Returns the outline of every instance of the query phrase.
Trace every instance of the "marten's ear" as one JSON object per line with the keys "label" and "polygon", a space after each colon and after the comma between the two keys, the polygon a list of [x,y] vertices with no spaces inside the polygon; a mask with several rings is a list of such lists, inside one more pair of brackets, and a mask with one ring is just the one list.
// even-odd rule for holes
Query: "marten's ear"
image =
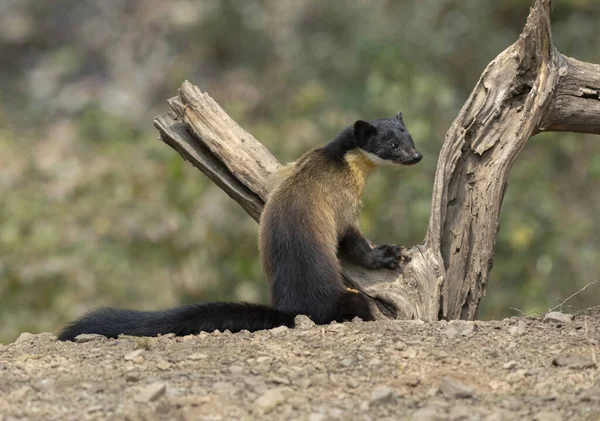
{"label": "marten's ear", "polygon": [[354,125],[354,136],[359,145],[359,146],[368,140],[371,136],[375,135],[377,131],[376,127],[371,124],[367,122],[362,120],[357,120]]}
{"label": "marten's ear", "polygon": [[397,119],[401,121],[400,122],[404,123],[403,122],[403,117],[401,112],[398,112],[396,116]]}

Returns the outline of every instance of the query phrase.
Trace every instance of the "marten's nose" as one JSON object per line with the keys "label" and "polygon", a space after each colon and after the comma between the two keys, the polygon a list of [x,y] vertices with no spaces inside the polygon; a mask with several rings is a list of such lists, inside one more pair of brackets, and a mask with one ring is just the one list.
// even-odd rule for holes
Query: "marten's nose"
{"label": "marten's nose", "polygon": [[422,157],[423,157],[421,153],[417,151],[412,157],[412,161],[415,163],[417,163],[421,161]]}

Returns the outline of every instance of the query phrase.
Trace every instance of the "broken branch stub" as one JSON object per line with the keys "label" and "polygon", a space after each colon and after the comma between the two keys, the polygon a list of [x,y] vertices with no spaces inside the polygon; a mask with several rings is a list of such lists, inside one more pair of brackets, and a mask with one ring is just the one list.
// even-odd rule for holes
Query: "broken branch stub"
{"label": "broken branch stub", "polygon": [[[410,261],[397,270],[369,270],[352,265],[342,257],[343,269],[348,284],[370,297],[378,318],[472,319],[477,316],[480,300],[485,294],[493,259],[498,226],[498,219],[510,169],[529,138],[540,131],[563,130],[600,134],[600,66],[575,60],[561,55],[552,44],[549,0],[536,0],[520,38],[489,64],[446,135],[437,165],[432,198],[432,210],[424,243],[408,250]],[[156,117],[155,122],[163,140],[199,168],[241,205],[256,221],[268,194],[268,178],[281,166],[269,151],[231,119],[210,96],[186,81],[180,89],[179,96],[168,101],[175,112]]]}

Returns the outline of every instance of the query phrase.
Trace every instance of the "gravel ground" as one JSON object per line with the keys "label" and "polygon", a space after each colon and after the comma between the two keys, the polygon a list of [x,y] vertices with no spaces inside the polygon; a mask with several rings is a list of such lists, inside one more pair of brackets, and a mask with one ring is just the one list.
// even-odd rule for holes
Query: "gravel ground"
{"label": "gravel ground", "polygon": [[105,419],[244,420],[485,420],[489,421],[512,420],[600,420],[600,374],[597,363],[600,337],[600,314],[587,313],[572,320],[545,321],[526,317],[486,322],[443,322],[398,321],[360,322],[315,326],[305,317],[296,329],[278,328],[263,332],[217,333],[183,337],[134,338],[126,337],[114,340],[93,336],[80,343],[59,343],[52,334],[31,335],[25,332],[15,343],[0,346],[0,420],[27,419],[54,420]]}

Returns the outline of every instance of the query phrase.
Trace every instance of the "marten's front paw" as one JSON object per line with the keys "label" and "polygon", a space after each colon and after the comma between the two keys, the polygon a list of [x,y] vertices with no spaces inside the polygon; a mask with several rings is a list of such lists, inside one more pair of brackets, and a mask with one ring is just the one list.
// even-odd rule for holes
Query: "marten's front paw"
{"label": "marten's front paw", "polygon": [[398,268],[402,254],[404,248],[400,246],[393,244],[387,244],[385,245],[380,245],[375,248],[374,251],[377,256],[376,259],[378,268],[385,268],[394,269]]}

